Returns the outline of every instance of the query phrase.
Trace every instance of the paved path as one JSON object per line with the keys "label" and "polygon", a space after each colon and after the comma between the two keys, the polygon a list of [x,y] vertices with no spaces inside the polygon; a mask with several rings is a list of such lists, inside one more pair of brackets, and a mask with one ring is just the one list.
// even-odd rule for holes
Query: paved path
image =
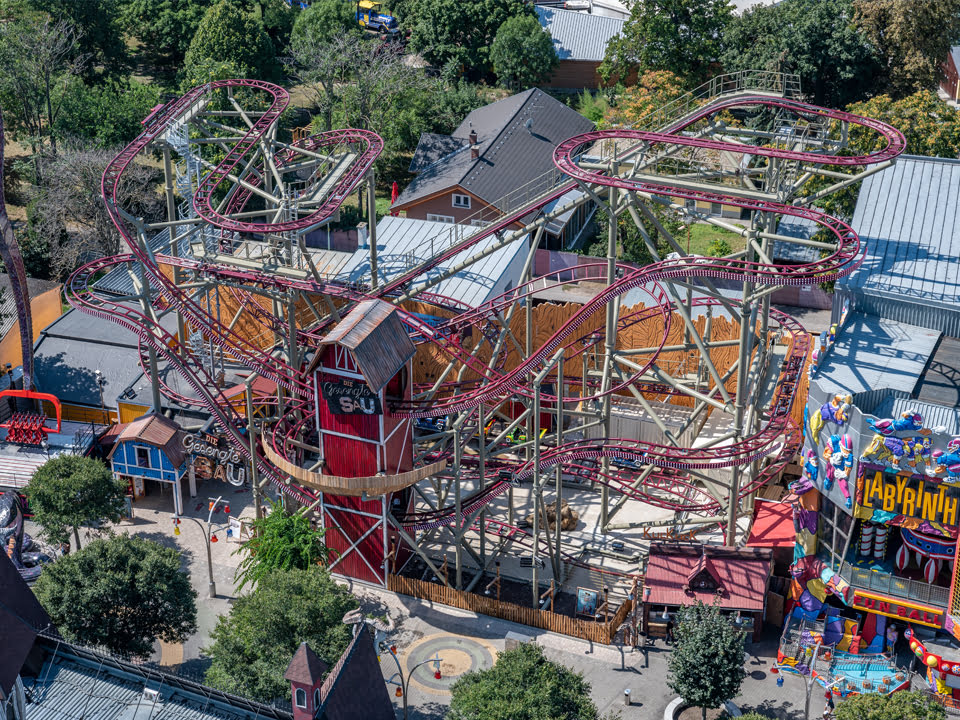
{"label": "paved path", "polygon": [[[509,631],[535,638],[551,658],[583,674],[592,687],[592,696],[602,714],[618,710],[624,720],[659,720],[673,695],[666,686],[668,649],[660,640],[646,652],[603,646],[472,613],[356,584],[350,587],[360,597],[364,610],[370,614],[389,613],[398,627],[391,637],[405,673],[420,660],[440,655],[442,680],[435,680],[431,665],[419,668],[410,683],[408,720],[441,720],[448,709],[450,684],[463,672],[489,667],[504,647],[504,637]],[[223,531],[218,533],[218,542],[212,545],[213,574],[218,596],[209,599],[205,540],[198,524],[184,519],[179,537],[174,535],[169,495],[148,499],[135,506],[136,519],[117,528],[177,549],[198,593],[198,631],[182,645],[159,643],[151,659],[187,675],[202,674],[209,662],[200,656],[220,615],[227,614],[236,596],[232,575],[240,558],[232,554],[238,545],[234,538],[228,541]],[[776,652],[776,633],[771,630],[763,643],[748,645],[747,676],[737,702],[743,709],[756,709],[783,720],[803,720],[804,688],[800,678],[786,677],[785,687],[778,688],[769,670]],[[201,486],[197,498],[185,503],[185,515],[206,521],[208,488]],[[232,488],[223,488],[233,517],[253,515],[244,494],[232,494]],[[810,715],[818,718],[823,708],[823,694],[815,686]],[[380,659],[385,680],[398,670],[389,654]],[[402,702],[390,687],[398,718],[403,718]],[[623,690],[631,689],[632,706],[624,707]],[[214,525],[227,523],[223,511],[214,515]]]}

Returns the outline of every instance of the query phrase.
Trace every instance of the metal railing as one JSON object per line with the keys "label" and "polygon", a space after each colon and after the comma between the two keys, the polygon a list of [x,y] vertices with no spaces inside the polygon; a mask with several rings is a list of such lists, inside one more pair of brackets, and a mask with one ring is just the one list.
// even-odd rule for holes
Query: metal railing
{"label": "metal railing", "polygon": [[949,588],[932,585],[927,583],[894,576],[888,573],[866,570],[853,566],[848,562],[844,562],[841,567],[840,574],[854,588],[870,590],[927,604],[940,608],[946,608],[949,600]]}

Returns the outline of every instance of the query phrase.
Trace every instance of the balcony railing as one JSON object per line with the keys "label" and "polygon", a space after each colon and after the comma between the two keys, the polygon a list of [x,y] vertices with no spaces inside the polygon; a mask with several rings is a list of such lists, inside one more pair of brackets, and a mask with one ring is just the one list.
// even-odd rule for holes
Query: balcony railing
{"label": "balcony railing", "polygon": [[844,562],[840,570],[840,574],[853,588],[875,591],[879,593],[907,599],[945,609],[949,599],[949,588],[943,587],[899,577],[886,573],[863,569]]}

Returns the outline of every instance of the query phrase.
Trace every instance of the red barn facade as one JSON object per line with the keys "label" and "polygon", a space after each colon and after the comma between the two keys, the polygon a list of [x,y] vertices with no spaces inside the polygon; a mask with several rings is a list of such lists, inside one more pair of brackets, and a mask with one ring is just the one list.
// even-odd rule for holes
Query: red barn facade
{"label": "red barn facade", "polygon": [[[412,420],[392,415],[390,408],[396,403],[410,400],[414,348],[395,308],[387,302],[372,300],[359,303],[324,339],[315,360],[316,415],[323,474],[342,478],[398,475],[411,471],[413,463]],[[411,492],[402,491],[374,496],[322,493],[320,509],[328,547],[334,551],[330,571],[346,577],[384,586],[391,564],[403,563],[410,550],[401,550],[399,539],[389,526],[386,515],[395,499],[405,506],[411,501]]]}

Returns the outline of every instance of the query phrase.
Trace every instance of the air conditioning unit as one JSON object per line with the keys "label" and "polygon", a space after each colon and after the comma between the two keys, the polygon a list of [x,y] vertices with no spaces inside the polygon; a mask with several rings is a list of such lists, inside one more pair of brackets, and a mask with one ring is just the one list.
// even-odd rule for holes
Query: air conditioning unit
{"label": "air conditioning unit", "polygon": [[159,690],[147,688],[144,688],[143,693],[143,700],[149,703],[156,704],[162,702],[163,698]]}

